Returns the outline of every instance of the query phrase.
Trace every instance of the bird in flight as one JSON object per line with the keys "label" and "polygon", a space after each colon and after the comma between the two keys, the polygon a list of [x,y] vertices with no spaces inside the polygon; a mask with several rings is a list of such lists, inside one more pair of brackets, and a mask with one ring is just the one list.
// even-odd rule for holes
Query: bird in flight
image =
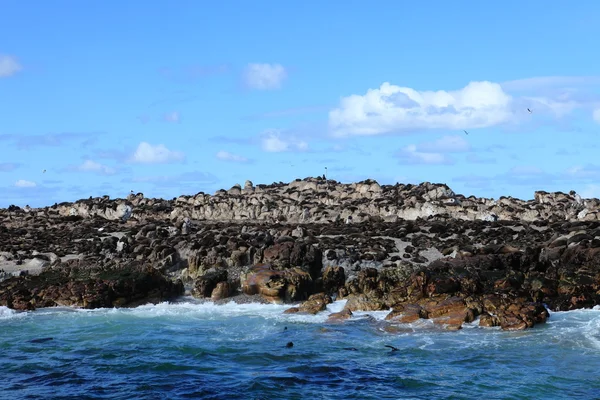
{"label": "bird in flight", "polygon": [[528,108],[527,109],[528,113],[531,114],[532,114],[532,110]]}
{"label": "bird in flight", "polygon": [[43,173],[46,173],[46,169],[45,170],[44,168]]}
{"label": "bird in flight", "polygon": [[463,130],[464,133],[468,135],[468,132],[465,130]]}

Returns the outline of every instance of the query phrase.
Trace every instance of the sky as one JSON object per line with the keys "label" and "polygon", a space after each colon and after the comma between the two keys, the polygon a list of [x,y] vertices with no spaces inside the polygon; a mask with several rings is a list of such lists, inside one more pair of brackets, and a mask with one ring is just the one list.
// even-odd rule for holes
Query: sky
{"label": "sky", "polygon": [[432,182],[448,184],[456,193],[492,198],[504,196],[532,199],[536,190],[578,192],[584,197],[600,197],[600,54],[598,50],[600,2],[589,0],[574,2],[521,1],[485,2],[472,0],[440,1],[273,0],[239,1],[65,1],[4,0],[0,4],[0,207],[29,205],[35,207],[105,195],[121,199],[133,191],[149,197],[169,198],[231,188],[234,184],[283,182],[320,175],[346,183],[372,178],[383,184]]}

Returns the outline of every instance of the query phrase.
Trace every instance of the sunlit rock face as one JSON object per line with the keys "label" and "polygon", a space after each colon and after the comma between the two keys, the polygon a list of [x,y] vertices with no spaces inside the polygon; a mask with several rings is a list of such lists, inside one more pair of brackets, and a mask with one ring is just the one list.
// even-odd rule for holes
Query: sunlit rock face
{"label": "sunlit rock face", "polygon": [[533,200],[527,201],[510,197],[495,199],[468,197],[457,194],[446,185],[426,182],[416,185],[381,185],[373,180],[347,184],[319,178],[307,178],[287,183],[274,183],[270,185],[255,185],[250,181],[246,181],[243,187],[237,183],[228,190],[221,189],[213,195],[202,193],[191,195],[182,195],[173,200],[149,199],[140,194],[131,194],[125,199],[92,198],[71,203],[64,203],[52,208],[61,215],[79,216],[86,218],[97,216],[110,220],[127,220],[133,217],[139,220],[150,218],[182,220],[186,218],[210,221],[258,221],[288,223],[331,223],[337,221],[349,221],[356,223],[376,219],[391,222],[401,219],[414,220],[443,215],[453,219],[494,221],[511,220],[533,221],[542,220],[577,220],[598,221],[599,199],[583,199],[576,193],[549,193],[541,191],[535,192]]}

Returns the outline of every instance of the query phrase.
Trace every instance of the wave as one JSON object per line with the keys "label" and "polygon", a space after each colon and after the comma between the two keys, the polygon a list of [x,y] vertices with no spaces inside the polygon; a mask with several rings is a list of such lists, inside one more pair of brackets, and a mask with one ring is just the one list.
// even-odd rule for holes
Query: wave
{"label": "wave", "polygon": [[[230,319],[244,318],[259,319],[267,323],[324,324],[331,314],[343,310],[347,300],[338,300],[328,305],[326,310],[315,315],[305,314],[285,314],[284,311],[295,305],[285,304],[237,303],[233,301],[217,304],[213,302],[197,300],[191,297],[184,297],[178,301],[144,305],[133,308],[102,308],[89,310],[69,307],[57,307],[25,312],[15,311],[0,305],[0,323],[27,318],[82,318],[88,317],[115,319],[138,319],[142,320],[161,319],[182,323],[188,320],[226,321]],[[551,342],[567,344],[575,346],[600,350],[600,305],[593,308],[569,311],[551,312],[547,323],[538,325],[533,329],[515,332],[502,332],[504,336],[514,340],[518,340],[535,335],[547,336]],[[384,320],[390,310],[382,311],[355,312],[348,322],[367,321],[380,328],[376,328],[383,333],[393,333],[400,334],[421,331],[440,330],[429,320],[421,320],[408,324],[394,324],[402,328],[395,331],[385,328]],[[470,323],[464,323],[462,333],[479,331],[493,331],[500,332],[499,328],[480,328],[478,319]]]}

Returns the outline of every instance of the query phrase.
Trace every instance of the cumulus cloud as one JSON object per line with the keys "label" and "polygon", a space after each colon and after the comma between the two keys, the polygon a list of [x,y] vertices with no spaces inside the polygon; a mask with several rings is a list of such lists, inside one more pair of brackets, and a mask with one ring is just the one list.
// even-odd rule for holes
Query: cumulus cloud
{"label": "cumulus cloud", "polygon": [[182,152],[169,150],[164,144],[152,145],[146,142],[141,142],[130,159],[130,162],[139,163],[153,164],[177,162],[184,160],[185,156]]}
{"label": "cumulus cloud", "polygon": [[261,90],[272,90],[281,88],[283,82],[287,76],[287,71],[281,64],[251,63],[246,68],[244,76],[245,82],[249,88]]}
{"label": "cumulus cloud", "polygon": [[91,172],[95,172],[101,174],[108,175],[112,175],[116,173],[116,170],[110,167],[100,163],[87,159],[80,165],[72,167],[68,167],[68,170],[72,171]]}
{"label": "cumulus cloud", "polygon": [[308,150],[308,143],[302,140],[294,138],[284,138],[279,131],[275,130],[269,130],[263,134],[261,142],[263,150],[269,152],[303,151]]}
{"label": "cumulus cloud", "polygon": [[35,182],[21,179],[15,182],[14,186],[22,188],[27,188],[36,187],[37,185]]}
{"label": "cumulus cloud", "polygon": [[244,163],[249,161],[249,159],[245,157],[221,150],[221,151],[217,152],[216,157],[221,160],[237,162]]}
{"label": "cumulus cloud", "polygon": [[419,151],[417,145],[412,144],[403,148],[395,154],[401,164],[428,164],[433,165],[448,164],[452,164],[455,162],[445,155],[441,153],[435,152]]}
{"label": "cumulus cloud", "polygon": [[[369,90],[364,94],[355,94],[342,98],[338,107],[329,112],[329,125],[332,135],[339,137],[358,135],[375,135],[389,133],[403,133],[434,129],[458,130],[484,128],[502,125],[516,124],[533,120],[533,116],[544,115],[561,118],[580,108],[591,108],[592,104],[598,104],[598,96],[573,87],[563,87],[566,85],[583,86],[585,82],[599,84],[600,80],[583,77],[550,77],[508,82],[502,84],[486,81],[471,82],[461,89],[455,90],[422,91],[385,82],[378,88]],[[528,90],[528,95],[513,96],[510,92]],[[533,115],[526,112],[527,107],[534,111]],[[545,90],[539,89],[545,86]]]}
{"label": "cumulus cloud", "polygon": [[4,55],[0,54],[0,78],[7,77],[11,76],[22,70],[22,66],[19,63],[17,59],[13,57],[8,55]]}
{"label": "cumulus cloud", "polygon": [[180,121],[180,114],[176,111],[171,111],[173,112],[166,113],[164,116],[164,120],[168,122],[177,123]]}

